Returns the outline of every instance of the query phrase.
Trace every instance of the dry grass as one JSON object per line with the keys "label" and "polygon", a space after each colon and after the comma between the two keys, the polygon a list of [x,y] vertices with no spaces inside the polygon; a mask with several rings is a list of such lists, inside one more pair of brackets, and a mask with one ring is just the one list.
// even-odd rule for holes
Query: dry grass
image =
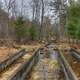
{"label": "dry grass", "polygon": [[70,45],[67,43],[61,43],[57,45],[58,49],[63,50],[69,50],[70,49]]}
{"label": "dry grass", "polygon": [[4,47],[0,47],[0,62],[4,60],[15,53],[17,50],[18,49]]}
{"label": "dry grass", "polygon": [[25,45],[21,45],[21,48],[25,48],[27,50],[25,51],[32,52],[36,49],[37,49],[43,45],[39,44],[34,44],[28,45],[29,44]]}
{"label": "dry grass", "polygon": [[30,53],[31,53],[36,49],[37,49],[42,45],[38,43],[33,43],[31,44],[21,45],[17,45],[18,48],[19,46],[18,50],[17,48],[10,48],[3,46],[4,47],[0,47],[0,62],[5,60],[7,58],[12,55],[18,51],[19,51],[20,48],[26,48],[25,49],[26,51]]}

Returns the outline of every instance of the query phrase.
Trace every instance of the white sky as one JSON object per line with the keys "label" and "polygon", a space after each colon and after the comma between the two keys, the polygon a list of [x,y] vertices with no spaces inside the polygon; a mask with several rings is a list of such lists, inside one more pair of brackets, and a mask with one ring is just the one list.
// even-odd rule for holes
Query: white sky
{"label": "white sky", "polygon": [[74,0],[76,2],[79,0]]}
{"label": "white sky", "polygon": [[[22,15],[24,15],[30,19],[32,18],[32,10],[30,6],[31,5],[30,1],[32,0],[24,0],[24,4],[25,8],[23,10],[24,14]],[[51,18],[52,18],[53,13],[54,14],[50,9],[50,7],[46,7],[46,10],[45,15]],[[19,10],[17,10],[18,12],[21,11],[21,1],[23,0],[16,0],[17,2],[16,6],[17,5],[18,5],[17,9]],[[5,5],[4,2],[5,0],[2,0],[3,4],[4,5]],[[10,0],[6,0],[8,2]],[[48,1],[52,1],[54,0],[50,0]],[[53,17],[56,18],[56,17],[57,16]],[[78,0],[74,0],[76,1]],[[3,7],[5,8],[5,6]],[[69,0],[67,0],[67,1],[68,1]],[[5,10],[6,10],[7,9],[5,9]],[[53,20],[52,19],[52,21],[53,21]]]}

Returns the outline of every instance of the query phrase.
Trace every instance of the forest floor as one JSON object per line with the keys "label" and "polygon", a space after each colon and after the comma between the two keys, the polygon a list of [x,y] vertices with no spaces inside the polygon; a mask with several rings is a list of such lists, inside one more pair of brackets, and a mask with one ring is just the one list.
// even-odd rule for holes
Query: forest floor
{"label": "forest floor", "polygon": [[[29,54],[24,56],[24,60],[28,58],[30,56],[31,58],[31,56],[35,50],[39,48],[39,47],[43,47],[45,44],[44,43],[32,42],[28,43],[27,41],[27,43],[23,45],[19,44],[16,44],[14,48],[9,48],[5,46],[1,47],[0,48],[0,62],[4,61],[4,60],[14,54],[19,51],[19,50],[24,48],[26,51],[27,52],[29,52],[27,53]],[[63,43],[65,42],[62,43],[61,42],[54,44],[50,45],[50,47],[53,46],[54,48],[58,48],[60,50],[65,52],[66,50],[70,50],[71,47],[74,47],[72,48],[76,47],[76,50],[80,51],[80,48],[76,45],[78,44],[72,44],[72,45],[68,43]],[[80,64],[78,68],[78,65],[77,67],[75,67],[75,64],[74,65],[75,61],[70,60],[73,59],[69,57],[68,59],[68,55],[66,53],[63,55],[66,55],[66,59],[70,61],[67,62],[69,62],[71,66],[74,70],[76,73],[76,68],[77,68],[78,69],[80,67]],[[16,67],[17,69],[18,67],[21,66],[22,63],[20,63],[20,65],[18,64],[16,65],[19,65],[19,66]],[[37,74],[35,73],[32,77]],[[10,70],[11,71],[12,70],[13,66]],[[74,66],[75,68],[73,68],[72,65]],[[46,61],[48,60],[43,59]],[[22,62],[20,59],[19,63],[21,61]],[[42,65],[43,67],[45,66],[43,65]],[[46,67],[48,67],[47,65]],[[7,71],[6,73],[8,73]],[[34,80],[33,78],[32,80]],[[48,46],[48,48],[49,48],[49,47]],[[51,47],[51,49],[52,49],[52,48]],[[51,51],[51,50],[50,49],[50,51]],[[69,54],[69,56],[70,56],[70,55]],[[49,61],[49,63],[50,63],[50,62]],[[44,64],[44,63],[43,62],[43,64]],[[76,64],[77,64],[78,63],[76,63]],[[36,67],[37,67],[37,66],[36,65]],[[42,69],[43,69],[43,68],[42,67]],[[13,71],[14,71],[14,70],[13,69]],[[34,70],[33,69],[33,71],[34,71]],[[79,71],[77,71],[77,72],[78,72]],[[11,72],[11,73],[12,73],[13,72]],[[41,74],[42,74],[42,73],[41,72]],[[3,76],[4,76],[4,75],[3,74]],[[39,80],[39,79],[38,78],[38,80]],[[15,69],[15,68],[14,68],[14,69]]]}
{"label": "forest floor", "polygon": [[34,43],[23,45],[14,45],[19,48],[9,48],[5,46],[0,47],[0,62],[4,61],[6,59],[12,55],[14,54],[21,49],[26,48],[24,49],[28,52],[32,52],[36,49],[37,49],[41,46],[43,46],[43,44],[32,42]]}
{"label": "forest floor", "polygon": [[56,46],[59,50],[66,50],[70,49],[70,44],[66,43],[57,43]]}
{"label": "forest floor", "polygon": [[72,56],[70,51],[68,51],[72,48],[73,48],[77,51],[80,52],[80,46],[79,48],[80,45],[79,44],[75,44],[71,43],[72,44],[66,43],[59,43],[60,44],[57,44],[58,49],[59,47],[59,51],[60,49],[62,53],[63,51],[63,55],[64,55],[66,60],[67,60],[73,71],[76,75],[78,78],[78,80],[80,80],[80,64],[78,60],[74,57]]}
{"label": "forest floor", "polygon": [[[34,42],[29,42],[23,45],[14,45],[17,47],[13,48],[9,48],[5,46],[0,47],[0,62],[4,60],[12,55],[18,51],[20,50],[18,49],[21,49],[26,48],[24,49],[28,52],[32,52],[36,49],[37,49],[45,44],[42,43]],[[71,45],[68,43],[57,43],[56,47],[57,47],[61,50],[71,49],[69,48],[71,47],[76,48],[79,52],[80,50],[80,49],[78,45],[76,44],[71,44]]]}
{"label": "forest floor", "polygon": [[67,43],[63,42],[65,43],[57,43],[56,46],[58,48],[61,50],[70,50],[68,49],[73,48],[77,50],[78,51],[80,51],[80,45],[79,44],[71,43]]}
{"label": "forest floor", "polygon": [[5,59],[14,54],[15,54],[16,51],[17,53],[17,49],[13,48],[8,48],[4,46],[5,47],[0,47],[0,62],[4,61]]}

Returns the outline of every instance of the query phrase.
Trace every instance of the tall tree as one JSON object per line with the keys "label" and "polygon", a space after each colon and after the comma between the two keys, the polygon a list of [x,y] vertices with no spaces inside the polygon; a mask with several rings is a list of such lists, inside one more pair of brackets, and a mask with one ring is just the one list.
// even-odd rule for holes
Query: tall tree
{"label": "tall tree", "polygon": [[44,12],[44,2],[45,1],[41,0],[42,7],[41,8],[41,21],[40,32],[40,39],[43,38],[43,24]]}
{"label": "tall tree", "polygon": [[56,18],[58,24],[57,28],[58,30],[58,34],[61,38],[64,37],[64,28],[66,21],[66,11],[67,1],[65,0],[53,0],[55,1],[51,1],[50,4],[50,6],[53,8],[50,10],[54,11],[54,14],[53,12],[54,16],[58,16]]}
{"label": "tall tree", "polygon": [[6,32],[7,30],[6,35],[9,40],[9,22],[10,12],[12,8],[12,6],[15,0],[7,0],[9,1],[5,0],[4,0],[6,11],[7,9],[8,17],[7,24],[6,28],[7,26],[6,30],[7,28]]}
{"label": "tall tree", "polygon": [[27,29],[25,25],[24,26],[25,22],[25,21],[22,16],[20,18],[19,16],[15,22],[15,30],[17,37],[18,41],[22,41],[27,35]]}

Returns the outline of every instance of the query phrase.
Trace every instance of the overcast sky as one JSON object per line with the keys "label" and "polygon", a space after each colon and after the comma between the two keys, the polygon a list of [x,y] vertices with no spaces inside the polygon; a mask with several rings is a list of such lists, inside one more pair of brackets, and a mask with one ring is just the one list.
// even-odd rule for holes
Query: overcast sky
{"label": "overcast sky", "polygon": [[[24,10],[23,8],[24,14],[25,16],[30,18],[31,20],[32,16],[32,12],[31,3],[30,4],[31,0],[24,0]],[[16,6],[17,4],[18,7],[17,8],[18,10],[16,11],[21,11],[21,5],[22,1],[21,3],[22,0],[16,0],[17,2]],[[52,14],[49,10],[49,7],[46,7],[47,11],[45,13],[46,16],[50,16]],[[6,9],[4,2],[5,0],[1,0],[3,3],[5,11]],[[10,0],[6,0],[8,2]],[[48,0],[50,1],[52,0]]]}
{"label": "overcast sky", "polygon": [[[23,16],[24,14],[27,18],[31,19],[32,17],[32,11],[31,4],[31,0],[23,0],[24,2],[24,6],[23,13],[24,11]],[[57,15],[56,15],[52,18],[52,17],[54,13],[53,12],[52,10],[51,12],[49,5],[47,8],[46,6],[45,12],[45,16],[47,16],[51,19],[52,19],[52,20],[52,22],[55,17],[56,19]],[[17,1],[16,5],[18,6],[16,9],[16,11],[20,12],[21,10],[21,5],[22,1],[21,3],[22,0],[15,0]],[[2,0],[4,7],[5,11],[6,10],[4,2],[5,0]],[[49,0],[49,2],[52,1],[54,0]],[[6,0],[8,2],[10,0]],[[47,0],[45,0],[45,1],[46,1]],[[68,0],[67,1],[68,3]]]}

